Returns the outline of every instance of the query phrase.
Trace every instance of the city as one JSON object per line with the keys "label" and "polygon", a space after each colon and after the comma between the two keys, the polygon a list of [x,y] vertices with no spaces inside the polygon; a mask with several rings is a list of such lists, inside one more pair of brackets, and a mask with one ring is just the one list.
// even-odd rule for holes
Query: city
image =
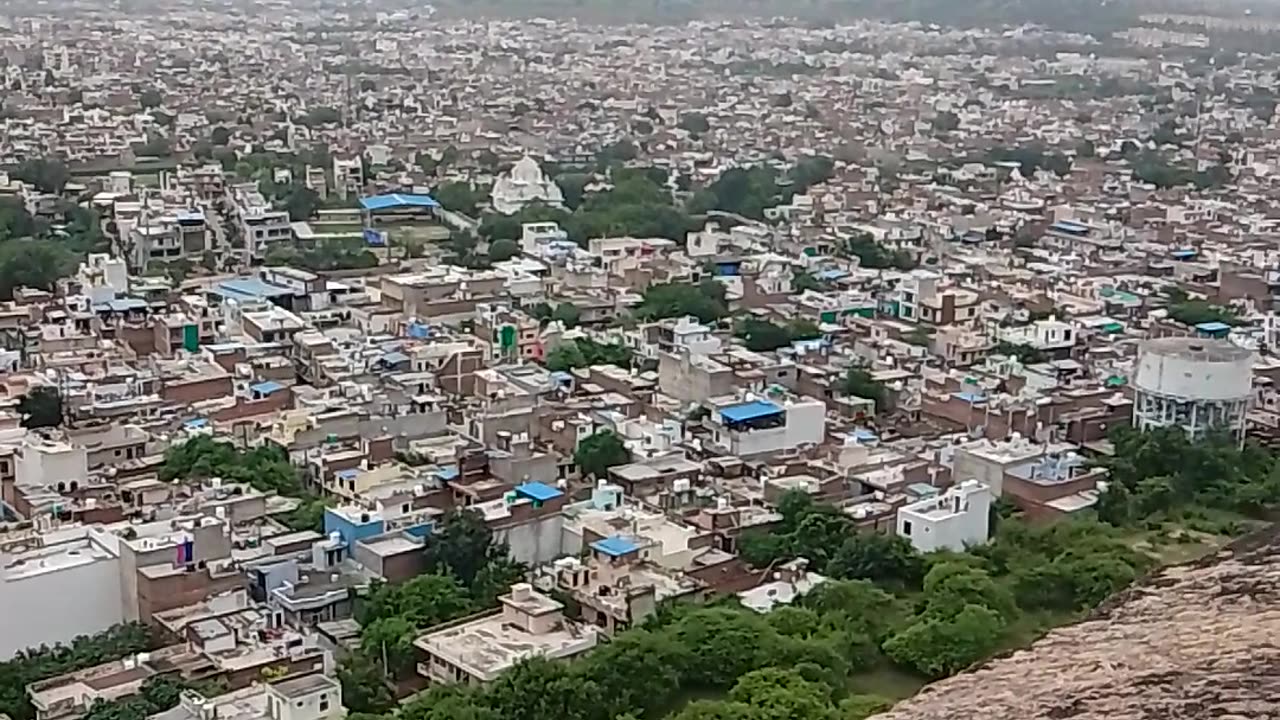
{"label": "city", "polygon": [[965,720],[969,718],[1280,718],[1280,612],[1280,216],[1279,7],[1172,0],[1048,3],[723,0],[398,2],[20,0],[0,13],[0,720]]}

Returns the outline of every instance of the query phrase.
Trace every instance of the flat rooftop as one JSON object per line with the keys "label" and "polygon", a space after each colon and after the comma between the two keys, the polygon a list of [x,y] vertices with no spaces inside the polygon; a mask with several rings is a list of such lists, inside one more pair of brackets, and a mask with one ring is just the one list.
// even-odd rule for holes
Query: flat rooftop
{"label": "flat rooftop", "polygon": [[1274,669],[1280,661],[1280,543],[1280,525],[1273,525],[1193,564],[1166,568],[1104,604],[1085,620],[1053,631],[1029,647],[993,660],[973,670],[933,684],[874,720],[989,720],[993,718],[1069,718],[1073,720],[1154,720],[1158,718],[1277,718],[1280,676]]}
{"label": "flat rooftop", "polygon": [[596,645],[598,634],[596,627],[563,622],[550,632],[535,635],[508,624],[503,613],[496,613],[477,620],[422,636],[415,642],[416,646],[455,665],[486,681],[495,678],[503,671],[528,658],[543,657],[551,659],[568,657],[590,649]]}

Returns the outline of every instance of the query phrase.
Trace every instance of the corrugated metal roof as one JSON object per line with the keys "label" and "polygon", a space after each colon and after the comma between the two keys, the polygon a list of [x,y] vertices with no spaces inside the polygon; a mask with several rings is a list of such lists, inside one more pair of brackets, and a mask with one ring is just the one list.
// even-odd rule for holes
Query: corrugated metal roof
{"label": "corrugated metal roof", "polygon": [[379,195],[363,198],[359,202],[363,209],[372,211],[399,208],[419,207],[428,208],[437,208],[441,206],[435,199],[428,195],[403,194],[395,193],[396,194]]}

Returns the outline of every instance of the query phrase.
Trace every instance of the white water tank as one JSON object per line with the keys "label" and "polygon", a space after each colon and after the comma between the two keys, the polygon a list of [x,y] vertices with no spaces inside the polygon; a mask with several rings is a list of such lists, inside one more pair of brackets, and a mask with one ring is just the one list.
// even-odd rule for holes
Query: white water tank
{"label": "white water tank", "polygon": [[1134,426],[1142,430],[1159,427],[1181,427],[1192,437],[1200,437],[1215,429],[1225,430],[1242,440],[1252,385],[1253,352],[1224,341],[1201,338],[1177,337],[1147,341],[1140,349],[1133,383],[1135,391]]}

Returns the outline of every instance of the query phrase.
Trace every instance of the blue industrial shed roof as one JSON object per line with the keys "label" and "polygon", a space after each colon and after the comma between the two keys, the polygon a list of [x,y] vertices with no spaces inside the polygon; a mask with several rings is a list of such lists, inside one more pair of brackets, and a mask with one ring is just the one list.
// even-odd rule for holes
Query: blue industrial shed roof
{"label": "blue industrial shed roof", "polygon": [[636,551],[638,547],[634,542],[626,538],[616,535],[592,543],[591,547],[596,550],[612,557],[620,557]]}
{"label": "blue industrial shed roof", "polygon": [[986,395],[979,392],[965,391],[967,392],[961,392],[953,393],[953,396],[972,404],[986,401]]}
{"label": "blue industrial shed roof", "polygon": [[290,294],[291,290],[278,286],[269,284],[257,278],[237,278],[220,282],[213,291],[226,297],[246,296],[257,297],[276,297]]}
{"label": "blue industrial shed roof", "polygon": [[722,420],[730,422],[740,422],[768,416],[782,412],[782,408],[771,402],[762,400],[758,400],[725,407],[720,410]]}
{"label": "blue industrial shed roof", "polygon": [[516,487],[515,491],[519,494],[536,501],[547,501],[562,496],[563,492],[558,489],[540,482],[526,482]]}
{"label": "blue industrial shed roof", "polygon": [[437,208],[441,206],[435,199],[428,195],[404,194],[389,194],[372,196],[360,199],[360,204],[363,209],[372,211],[399,208],[409,208],[413,207],[426,208]]}

